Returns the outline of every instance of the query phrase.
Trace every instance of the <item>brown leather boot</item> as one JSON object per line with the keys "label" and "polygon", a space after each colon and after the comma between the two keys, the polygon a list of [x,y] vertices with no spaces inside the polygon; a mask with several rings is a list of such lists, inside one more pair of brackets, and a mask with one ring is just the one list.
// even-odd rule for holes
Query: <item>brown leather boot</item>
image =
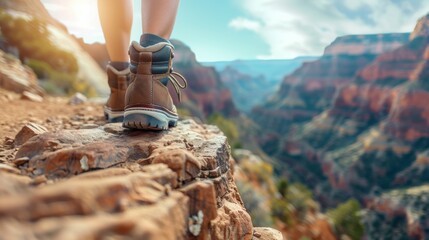
{"label": "brown leather boot", "polygon": [[[180,89],[184,89],[187,84],[183,76],[173,71],[172,64],[173,52],[174,46],[167,40],[151,34],[144,34],[142,38],[146,37],[151,41],[145,41],[151,43],[144,47],[137,42],[133,42],[129,51],[131,63],[130,65],[131,75],[131,82],[126,92],[124,117],[123,126],[127,128],[140,129],[162,130],[177,125],[178,115],[166,85],[170,81],[174,87],[180,100]],[[179,84],[178,78],[184,83]]]}
{"label": "brown leather boot", "polygon": [[107,68],[108,82],[111,92],[108,101],[104,107],[104,111],[105,117],[108,122],[121,122],[123,121],[125,102],[124,104],[125,98],[126,90],[130,81],[130,72],[129,68],[125,69],[126,70],[119,71],[112,67],[113,66],[108,65]]}

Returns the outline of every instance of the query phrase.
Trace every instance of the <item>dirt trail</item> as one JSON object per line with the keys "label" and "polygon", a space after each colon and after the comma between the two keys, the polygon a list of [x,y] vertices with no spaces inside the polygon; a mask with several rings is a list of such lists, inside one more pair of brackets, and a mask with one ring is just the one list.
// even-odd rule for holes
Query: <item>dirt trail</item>
{"label": "dirt trail", "polygon": [[56,131],[60,129],[66,129],[79,128],[86,124],[96,124],[100,125],[105,123],[102,110],[102,103],[97,103],[87,102],[77,105],[72,105],[68,104],[69,98],[57,97],[47,97],[41,102],[36,102],[20,99],[20,95],[5,91],[0,89],[0,141],[3,142],[6,137],[13,138],[17,133],[26,123],[31,122],[36,123],[45,127],[50,131]]}

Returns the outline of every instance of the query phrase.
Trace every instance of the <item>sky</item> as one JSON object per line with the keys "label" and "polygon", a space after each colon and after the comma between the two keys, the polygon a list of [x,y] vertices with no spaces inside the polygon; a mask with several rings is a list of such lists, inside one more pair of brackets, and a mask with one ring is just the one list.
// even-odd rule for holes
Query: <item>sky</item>
{"label": "sky", "polygon": [[[301,56],[317,56],[322,54],[325,47],[337,37],[352,34],[366,34],[400,32],[411,32],[418,19],[429,12],[429,1],[425,0],[181,0],[172,37],[178,39],[191,47],[199,61],[220,61],[242,59],[289,59]],[[99,42],[105,42],[98,18],[97,5],[97,0],[41,0],[52,16],[65,24],[71,33],[84,38],[86,43]],[[138,40],[141,33],[141,25],[140,0],[133,0],[134,6],[134,19],[132,33],[132,40]]]}

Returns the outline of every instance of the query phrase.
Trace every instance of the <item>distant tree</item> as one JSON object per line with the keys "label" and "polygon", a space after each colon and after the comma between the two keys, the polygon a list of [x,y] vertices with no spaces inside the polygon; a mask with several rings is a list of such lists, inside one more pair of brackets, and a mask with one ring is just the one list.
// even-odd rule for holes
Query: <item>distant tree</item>
{"label": "distant tree", "polygon": [[301,221],[306,215],[309,209],[315,204],[313,200],[313,195],[311,191],[304,185],[299,183],[295,183],[289,184],[287,179],[283,178],[278,180],[276,186],[277,186],[277,190],[280,196],[273,199],[271,206],[272,212],[272,216],[277,219],[292,226],[297,221]]}
{"label": "distant tree", "polygon": [[332,220],[339,235],[349,235],[352,239],[357,240],[361,239],[364,233],[364,227],[358,214],[361,209],[358,201],[354,199],[351,199],[346,202],[342,204],[338,205],[338,207],[334,209],[328,210],[327,214]]}
{"label": "distant tree", "polygon": [[228,139],[229,142],[232,147],[235,148],[241,145],[239,142],[239,133],[238,129],[236,125],[233,121],[228,119],[221,114],[219,113],[213,113],[215,114],[210,115],[207,120],[208,123],[211,124],[218,126],[221,131],[225,134]]}

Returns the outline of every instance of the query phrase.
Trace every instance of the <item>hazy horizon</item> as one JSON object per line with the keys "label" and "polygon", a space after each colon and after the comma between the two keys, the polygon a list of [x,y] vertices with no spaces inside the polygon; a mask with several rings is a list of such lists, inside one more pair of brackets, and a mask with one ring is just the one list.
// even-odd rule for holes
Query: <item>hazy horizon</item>
{"label": "hazy horizon", "polygon": [[[408,1],[390,0],[373,1],[369,0],[329,0],[325,1],[293,0],[288,1],[276,0],[220,0],[215,2],[209,1],[181,1],[174,31],[172,37],[180,40],[191,47],[199,61],[229,61],[239,59],[292,59],[299,56],[320,56],[326,46],[339,36],[355,34],[369,34],[407,32],[411,32],[417,20],[429,12],[429,1],[413,0]],[[104,42],[98,18],[96,0],[64,0],[60,2],[55,0],[42,0],[47,9],[54,17],[67,26],[71,33],[84,38],[85,42]],[[140,1],[134,0],[134,17],[132,33],[132,39],[137,40],[141,32],[140,7]]]}

